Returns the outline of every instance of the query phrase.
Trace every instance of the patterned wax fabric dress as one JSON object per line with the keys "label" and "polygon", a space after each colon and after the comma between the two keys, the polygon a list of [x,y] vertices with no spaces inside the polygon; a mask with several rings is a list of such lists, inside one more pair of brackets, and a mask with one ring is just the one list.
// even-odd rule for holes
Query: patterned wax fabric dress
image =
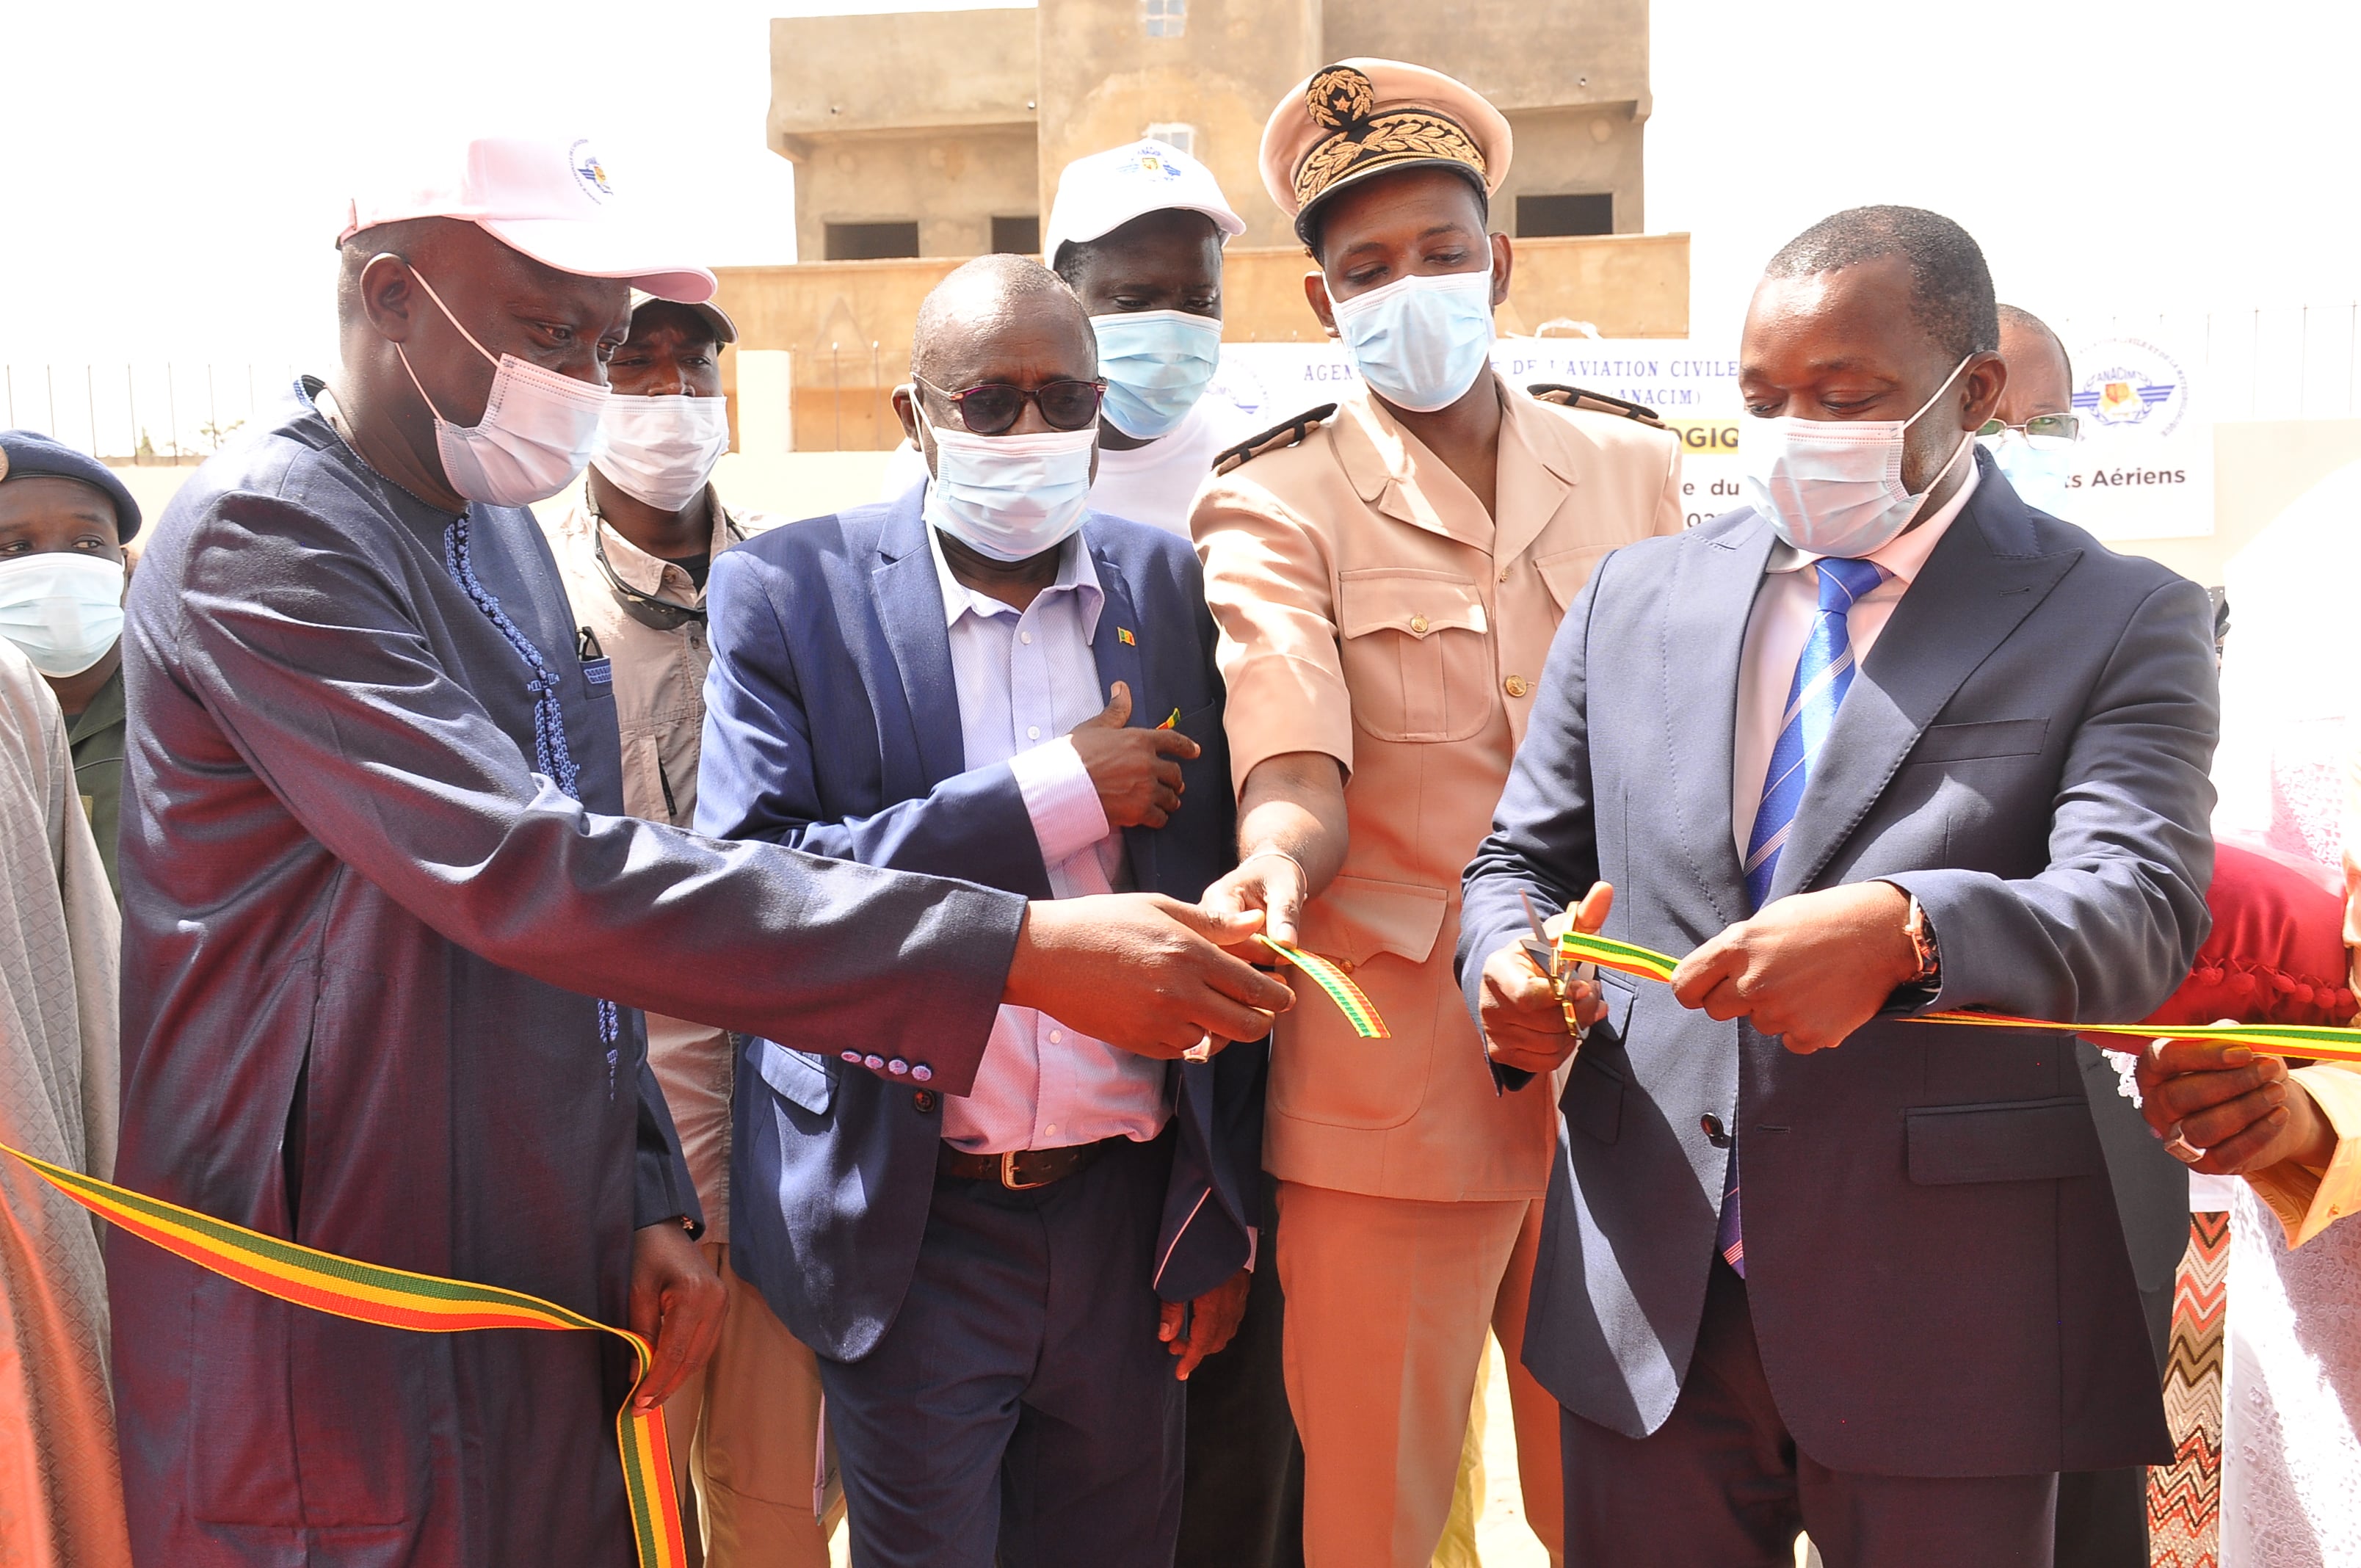
{"label": "patterned wax fabric dress", "polygon": [[[2232,1196],[2219,1554],[2220,1568],[2324,1568],[2361,1561],[2361,1229],[2345,1219],[2290,1250],[2282,1223],[2243,1180]],[[2345,811],[2348,761],[2361,732],[2352,603],[2361,589],[2361,463],[2331,474],[2234,557],[2227,571],[2231,624],[2223,669],[2224,731],[2214,775],[2222,795],[2214,828],[2259,835],[2273,847],[2341,870],[2351,821]]]}

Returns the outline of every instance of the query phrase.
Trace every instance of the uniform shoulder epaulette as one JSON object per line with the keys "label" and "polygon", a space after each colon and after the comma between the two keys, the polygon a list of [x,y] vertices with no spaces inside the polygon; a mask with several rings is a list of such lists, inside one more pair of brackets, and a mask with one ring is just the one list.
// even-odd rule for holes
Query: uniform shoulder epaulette
{"label": "uniform shoulder epaulette", "polygon": [[1614,414],[1659,429],[1667,428],[1656,411],[1646,405],[1565,384],[1538,383],[1528,387],[1529,393],[1537,400],[1577,410]]}
{"label": "uniform shoulder epaulette", "polygon": [[1255,457],[1301,443],[1311,433],[1335,413],[1338,405],[1331,401],[1310,410],[1219,453],[1213,461],[1213,471],[1215,476],[1226,475]]}

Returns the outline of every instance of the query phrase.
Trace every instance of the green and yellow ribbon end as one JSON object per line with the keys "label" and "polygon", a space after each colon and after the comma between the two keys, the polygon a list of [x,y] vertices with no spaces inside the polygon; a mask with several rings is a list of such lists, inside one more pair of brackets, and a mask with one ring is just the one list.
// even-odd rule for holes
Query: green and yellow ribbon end
{"label": "green and yellow ribbon end", "polygon": [[1332,961],[1321,956],[1276,940],[1262,933],[1256,933],[1256,940],[1301,970],[1329,997],[1361,1038],[1385,1038],[1390,1036],[1389,1030],[1365,993]]}

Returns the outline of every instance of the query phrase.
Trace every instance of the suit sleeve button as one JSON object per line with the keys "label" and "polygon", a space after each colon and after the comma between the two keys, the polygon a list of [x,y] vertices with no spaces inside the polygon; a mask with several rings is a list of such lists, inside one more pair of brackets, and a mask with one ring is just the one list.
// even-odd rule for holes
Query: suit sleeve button
{"label": "suit sleeve button", "polygon": [[930,1066],[922,1062],[913,1065],[909,1075],[916,1080],[922,1083],[930,1081],[934,1075]]}
{"label": "suit sleeve button", "polygon": [[862,1062],[862,1054],[857,1051],[848,1050],[840,1053],[840,1059],[848,1063],[858,1065]]}
{"label": "suit sleeve button", "polygon": [[873,1054],[864,1056],[862,1059],[863,1067],[873,1071],[883,1069],[884,1065],[884,1058]]}
{"label": "suit sleeve button", "polygon": [[934,1091],[920,1089],[913,1093],[912,1100],[914,1110],[920,1113],[931,1113],[936,1108],[939,1099]]}
{"label": "suit sleeve button", "polygon": [[909,1071],[909,1063],[898,1058],[890,1059],[886,1065],[887,1071],[895,1075],[906,1075]]}

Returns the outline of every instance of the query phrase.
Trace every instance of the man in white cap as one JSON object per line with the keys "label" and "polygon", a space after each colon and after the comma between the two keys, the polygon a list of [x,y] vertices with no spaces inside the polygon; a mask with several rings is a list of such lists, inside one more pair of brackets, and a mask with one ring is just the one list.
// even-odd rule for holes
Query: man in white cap
{"label": "man in white cap", "polygon": [[[1082,299],[1097,337],[1099,373],[1108,382],[1100,422],[1099,464],[1090,497],[1091,509],[1188,536],[1190,506],[1223,445],[1246,433],[1224,418],[1226,405],[1203,396],[1219,366],[1224,246],[1245,228],[1205,166],[1160,140],[1148,139],[1079,158],[1062,170],[1044,238],[1043,259]],[[924,460],[906,443],[893,456],[881,499],[895,499],[927,477]]]}
{"label": "man in white cap", "polygon": [[[750,844],[723,845],[625,815],[609,663],[584,649],[545,543],[524,507],[563,491],[587,465],[607,396],[605,361],[628,333],[628,285],[695,304],[714,280],[632,221],[587,144],[480,139],[445,164],[354,204],[340,242],[343,369],[333,386],[306,377],[273,422],[210,461],[174,498],[136,580],[123,655],[134,728],[123,811],[126,996],[120,1181],[132,1188],[336,1255],[530,1292],[653,1341],[643,1408],[664,1400],[711,1351],[724,1288],[694,1245],[699,1210],[643,1050],[640,1007],[824,1049],[829,1069],[967,1091],[1002,1001],[1049,1008],[1122,1047],[1170,1057],[1205,1037],[1259,1037],[1286,990],[1212,946],[1249,929],[1140,894],[1049,904]],[[263,1297],[117,1231],[108,1240],[118,1406],[135,1554],[142,1563],[625,1564],[633,1553],[612,1426],[623,1366],[592,1334],[420,1334],[336,1319]],[[879,1029],[925,1035],[932,1056],[889,1065],[861,1048]]]}
{"label": "man in white cap", "polygon": [[[715,555],[777,520],[726,510],[710,477],[730,441],[719,359],[737,329],[717,303],[636,297],[629,334],[607,365],[610,394],[589,466],[562,512],[543,520],[587,656],[609,659],[621,748],[623,807],[632,816],[685,828],[693,825],[709,655],[705,586]],[[708,1567],[827,1568],[826,1517],[842,1504],[832,1486],[815,1503],[822,1396],[812,1354],[728,1266],[730,1113],[734,1053],[729,1030],[652,1012],[645,1016],[649,1065],[665,1098],[707,1225],[699,1245],[729,1292],[715,1354],[664,1406],[676,1483],[694,1534]]]}
{"label": "man in white cap", "polygon": [[[1487,1329],[1517,1354],[1557,1124],[1549,1086],[1502,1093],[1457,991],[1453,956],[1461,871],[1487,831],[1559,620],[1601,556],[1624,543],[1680,530],[1677,442],[1653,421],[1537,400],[1491,370],[1492,311],[1508,297],[1512,247],[1488,220],[1512,149],[1505,117],[1465,84],[1417,65],[1356,59],[1324,67],[1279,103],[1261,144],[1265,184],[1318,263],[1304,283],[1315,316],[1342,340],[1362,382],[1348,397],[1233,450],[1192,512],[1228,696],[1225,724],[1239,795],[1241,864],[1205,902],[1268,911],[1272,928],[1345,964],[1393,1028],[1390,1040],[1363,1041],[1328,1018],[1290,1015],[1274,1035],[1265,1160],[1279,1182],[1277,1266],[1287,1300],[1287,1387],[1304,1449],[1305,1558],[1314,1568],[1425,1565],[1444,1529]],[[1520,1366],[1511,1373],[1527,1514],[1546,1544],[1557,1536],[1556,1409]]]}

